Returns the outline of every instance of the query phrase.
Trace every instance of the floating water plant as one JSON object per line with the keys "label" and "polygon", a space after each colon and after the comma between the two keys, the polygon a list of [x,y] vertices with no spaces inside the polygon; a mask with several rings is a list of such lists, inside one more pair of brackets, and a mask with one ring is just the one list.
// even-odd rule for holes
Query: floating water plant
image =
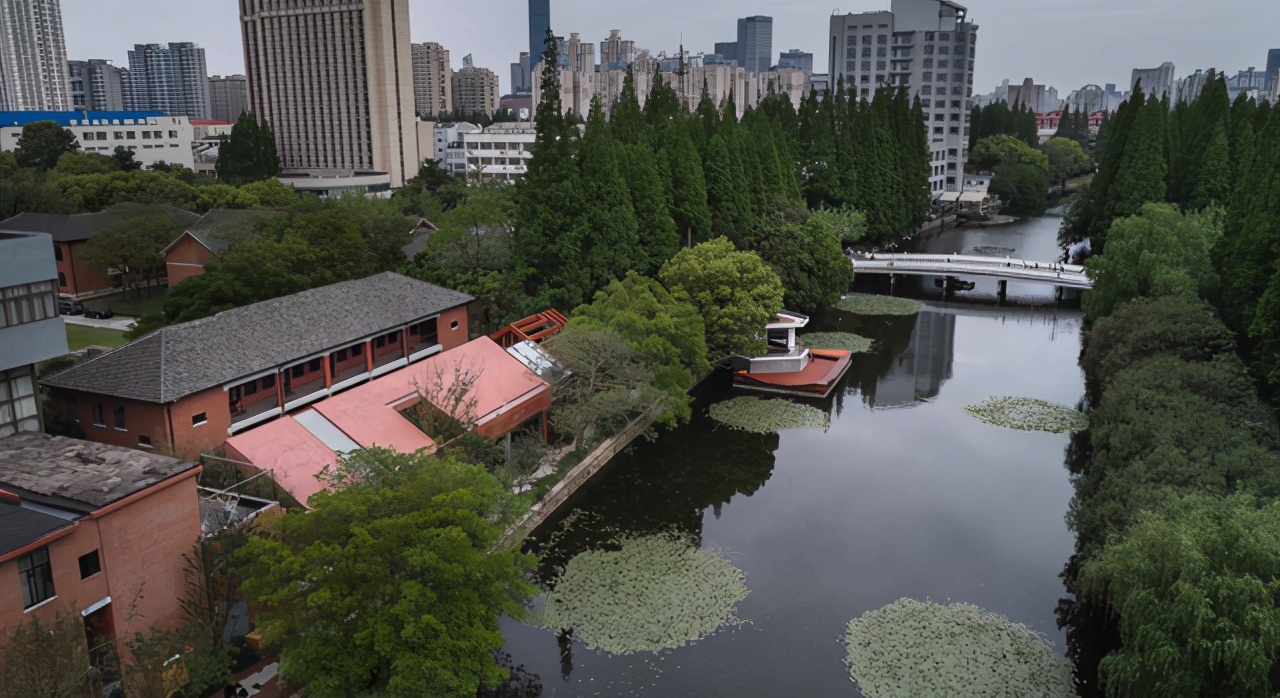
{"label": "floating water plant", "polygon": [[1076,696],[1071,665],[1041,633],[969,604],[938,604],[905,599],[869,612],[850,622],[845,636],[846,662],[853,680],[868,698],[885,698],[931,696],[1007,696],[1049,698]]}
{"label": "floating water plant", "polygon": [[803,428],[826,428],[829,424],[829,417],[827,413],[817,408],[780,399],[763,400],[752,396],[744,396],[717,403],[710,407],[709,414],[714,420],[732,428],[753,433],[767,434],[786,429]]}
{"label": "floating water plant", "polygon": [[1006,257],[1017,251],[1013,248],[997,246],[976,246],[970,251],[974,254],[988,256]]}
{"label": "floating water plant", "polygon": [[556,630],[573,629],[575,637],[589,647],[617,655],[666,650],[694,642],[725,627],[739,623],[734,613],[735,605],[748,595],[744,573],[718,551],[698,547],[690,536],[671,533],[641,536],[621,535],[613,541],[618,550],[587,550],[569,560],[546,599],[541,620],[543,627]]}
{"label": "floating water plant", "polygon": [[1042,431],[1056,433],[1077,432],[1088,428],[1088,417],[1083,413],[1068,407],[1032,398],[1006,396],[989,398],[981,404],[967,406],[964,410],[971,415],[989,424],[1027,431]]}
{"label": "floating water plant", "polygon": [[852,333],[838,332],[817,332],[804,335],[799,338],[808,347],[819,349],[845,350],[857,353],[866,353],[872,351],[873,340]]}
{"label": "floating water plant", "polygon": [[918,314],[925,306],[921,303],[913,300],[879,295],[854,293],[843,298],[835,305],[838,309],[848,312],[861,315],[874,315],[907,316]]}

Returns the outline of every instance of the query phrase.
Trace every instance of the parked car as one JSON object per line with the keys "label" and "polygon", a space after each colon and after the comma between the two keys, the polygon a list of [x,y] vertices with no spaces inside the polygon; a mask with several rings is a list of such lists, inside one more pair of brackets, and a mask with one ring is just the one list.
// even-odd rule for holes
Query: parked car
{"label": "parked car", "polygon": [[62,296],[59,300],[59,313],[62,315],[80,315],[85,313],[85,308],[81,302]]}
{"label": "parked car", "polygon": [[109,308],[105,308],[103,309],[85,309],[83,314],[85,318],[92,319],[108,319],[114,317],[114,312]]}

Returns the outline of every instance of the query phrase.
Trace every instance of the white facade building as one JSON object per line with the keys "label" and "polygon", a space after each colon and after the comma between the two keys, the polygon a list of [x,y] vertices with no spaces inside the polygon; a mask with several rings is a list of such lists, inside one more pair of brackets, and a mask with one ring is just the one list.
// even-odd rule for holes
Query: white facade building
{"label": "white facade building", "polygon": [[465,173],[469,182],[492,180],[508,183],[523,179],[528,169],[528,163],[532,156],[532,149],[536,136],[536,129],[506,124],[496,124],[485,129],[460,133],[461,142],[465,160]]}
{"label": "white facade building", "polygon": [[968,139],[977,26],[969,22],[967,8],[949,0],[892,0],[892,10],[831,16],[830,39],[833,49],[828,63],[833,89],[842,80],[847,91],[857,98],[870,100],[878,87],[907,88],[912,96],[921,100],[927,122],[931,166],[930,187],[935,196],[946,191],[960,191],[963,184]]}
{"label": "white facade building", "polygon": [[[134,153],[136,161],[147,167],[158,162],[181,165],[195,170],[194,146],[195,140],[193,127],[186,116],[166,116],[156,112],[79,112],[70,111],[58,113],[40,112],[38,121],[54,120],[75,135],[80,151],[110,156],[119,145]],[[0,128],[0,150],[14,151],[21,135],[24,124],[7,119],[15,113],[9,113]]]}
{"label": "white facade building", "polygon": [[1177,98],[1174,63],[1166,62],[1159,67],[1150,69],[1133,69],[1131,76],[1131,92],[1141,83],[1141,89],[1146,96],[1160,99],[1167,96],[1172,104],[1176,102]]}
{"label": "white facade building", "polygon": [[59,0],[0,0],[0,111],[65,111],[72,108],[64,35]]}

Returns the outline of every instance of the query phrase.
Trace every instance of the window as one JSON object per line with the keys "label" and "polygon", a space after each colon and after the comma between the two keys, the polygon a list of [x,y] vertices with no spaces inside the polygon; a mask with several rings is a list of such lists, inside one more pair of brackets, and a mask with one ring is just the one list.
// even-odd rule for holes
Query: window
{"label": "window", "polygon": [[92,417],[94,426],[102,427],[106,427],[105,410],[102,403],[96,403],[92,409],[93,413]]}
{"label": "window", "polygon": [[876,71],[884,71],[886,68],[886,61],[876,61]]}
{"label": "window", "polygon": [[207,423],[207,417],[206,413],[202,412],[191,416],[192,426],[195,427],[201,426]]}
{"label": "window", "polygon": [[56,293],[53,280],[43,282],[18,285],[0,289],[0,328],[30,323],[57,317]]}
{"label": "window", "polygon": [[863,47],[862,49],[861,56],[864,58],[870,58],[872,55],[872,47]]}
{"label": "window", "polygon": [[82,580],[92,576],[101,572],[101,566],[99,553],[98,549],[81,556],[78,559],[80,574]]}
{"label": "window", "polygon": [[877,44],[882,46],[888,44],[888,36],[884,34],[877,35]]}
{"label": "window", "polygon": [[151,139],[151,132],[149,131],[142,131],[142,139],[147,140]]}
{"label": "window", "polygon": [[929,69],[934,68],[934,59],[930,58],[926,58],[923,62],[923,67]]}
{"label": "window", "polygon": [[96,140],[103,141],[107,140],[107,135],[105,131],[100,132],[96,132]]}
{"label": "window", "polygon": [[887,57],[887,47],[878,47],[876,51],[876,56],[879,58],[883,58]]}
{"label": "window", "polygon": [[146,436],[140,435],[138,438],[138,446],[144,448],[152,449],[152,440],[150,436]]}
{"label": "window", "polygon": [[310,361],[308,368],[310,372],[318,372],[322,370],[322,363],[321,359],[317,358]]}
{"label": "window", "polygon": [[459,322],[455,320],[451,322],[450,327],[451,331],[455,331],[460,328],[459,327]]}
{"label": "window", "polygon": [[950,47],[946,45],[940,45],[938,48],[938,55],[948,55],[950,52]]}
{"label": "window", "polygon": [[0,372],[0,438],[19,432],[36,432],[40,430],[38,407],[34,373],[28,366]]}
{"label": "window", "polygon": [[292,378],[300,378],[304,375],[305,371],[305,367],[300,364],[295,366],[290,369]]}
{"label": "window", "polygon": [[939,32],[939,41],[950,41],[950,32]]}
{"label": "window", "polygon": [[82,136],[82,140],[89,141],[94,140],[94,132],[84,132]]}
{"label": "window", "polygon": [[384,348],[386,345],[386,336],[378,336],[374,341],[374,347],[377,349]]}
{"label": "window", "polygon": [[341,349],[334,353],[336,354],[334,356],[336,362],[342,362],[348,359],[348,353],[347,349]]}
{"label": "window", "polygon": [[274,374],[273,375],[267,376],[261,379],[261,385],[264,390],[274,388],[276,384],[276,378]]}
{"label": "window", "polygon": [[361,345],[356,345],[350,348],[351,356],[356,357],[363,355],[363,344],[359,344]]}
{"label": "window", "polygon": [[55,593],[47,545],[19,559],[19,573],[23,584],[24,598],[24,608],[28,609],[54,597]]}
{"label": "window", "polygon": [[126,138],[129,140],[135,140],[136,138],[136,132],[134,131],[127,131],[126,134]]}
{"label": "window", "polygon": [[925,35],[925,40],[928,41],[934,41],[935,39],[935,33],[933,32],[926,32]]}
{"label": "window", "polygon": [[58,272],[58,281],[60,287],[67,287],[67,282],[66,277],[64,272]]}
{"label": "window", "polygon": [[256,380],[251,382],[247,383],[243,386],[243,395],[249,395],[256,394],[258,391],[258,384]]}
{"label": "window", "polygon": [[862,62],[862,71],[871,71],[871,61],[867,60]]}
{"label": "window", "polygon": [[61,245],[54,244],[55,256],[55,261],[63,261],[63,253]]}
{"label": "window", "polygon": [[121,431],[127,431],[126,420],[126,412],[124,406],[119,406],[114,409],[114,429]]}
{"label": "window", "polygon": [[124,132],[120,131],[114,131],[113,134],[113,139],[120,140],[124,139]]}
{"label": "window", "polygon": [[949,69],[949,59],[939,59],[936,66],[940,69]]}

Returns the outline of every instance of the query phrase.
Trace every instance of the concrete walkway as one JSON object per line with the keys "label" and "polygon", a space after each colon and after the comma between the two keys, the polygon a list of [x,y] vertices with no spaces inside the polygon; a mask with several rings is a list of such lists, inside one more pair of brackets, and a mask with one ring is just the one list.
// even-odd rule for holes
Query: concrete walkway
{"label": "concrete walkway", "polygon": [[126,316],[118,316],[108,319],[91,319],[80,316],[69,316],[63,316],[66,323],[76,325],[115,330],[123,332],[131,329],[137,318]]}

